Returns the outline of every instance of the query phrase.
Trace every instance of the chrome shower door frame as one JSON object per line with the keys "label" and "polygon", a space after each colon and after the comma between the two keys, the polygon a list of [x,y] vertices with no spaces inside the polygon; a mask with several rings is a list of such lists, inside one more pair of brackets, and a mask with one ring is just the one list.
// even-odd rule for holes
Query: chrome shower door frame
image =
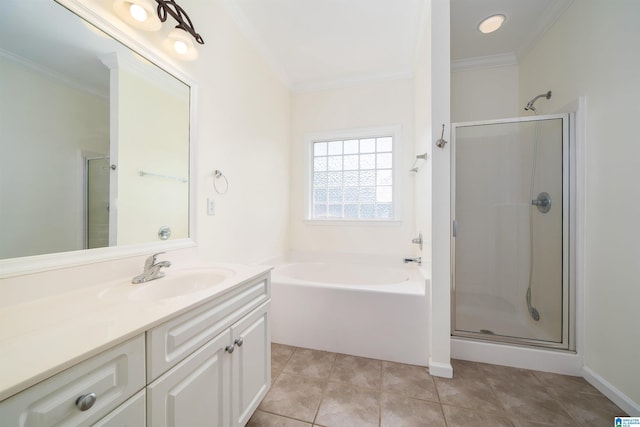
{"label": "chrome shower door frame", "polygon": [[[575,264],[575,122],[575,113],[568,113],[492,120],[452,123],[451,128],[451,234],[451,335],[460,338],[546,348],[576,352]],[[456,159],[457,141],[456,137],[457,129],[466,127],[542,121],[555,119],[562,120],[562,275],[562,338],[560,342],[488,334],[481,332],[459,331],[456,327],[456,193]]]}

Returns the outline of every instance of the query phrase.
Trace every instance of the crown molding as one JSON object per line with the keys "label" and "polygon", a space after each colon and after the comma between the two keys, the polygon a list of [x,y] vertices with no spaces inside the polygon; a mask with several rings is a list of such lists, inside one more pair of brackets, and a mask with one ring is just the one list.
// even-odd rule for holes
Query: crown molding
{"label": "crown molding", "polygon": [[510,53],[467,58],[451,61],[451,72],[479,69],[484,69],[501,67],[518,65],[518,59],[514,52]]}
{"label": "crown molding", "polygon": [[103,91],[98,88],[88,85],[83,84],[78,81],[67,76],[53,69],[16,54],[0,48],[0,57],[17,64],[32,70],[48,78],[59,82],[73,89],[83,92],[105,99],[109,98],[108,92]]}

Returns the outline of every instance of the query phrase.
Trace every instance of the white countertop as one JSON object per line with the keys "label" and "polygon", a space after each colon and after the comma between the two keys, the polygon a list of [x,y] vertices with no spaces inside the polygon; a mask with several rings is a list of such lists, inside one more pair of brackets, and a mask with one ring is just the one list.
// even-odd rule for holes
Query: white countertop
{"label": "white countertop", "polygon": [[[127,294],[140,285],[131,285],[131,277],[70,291],[0,308],[0,401],[113,346],[129,339],[171,318],[268,272],[272,268],[265,266],[250,266],[226,264],[197,265],[198,268],[220,268],[233,270],[235,273],[215,286],[176,297],[152,300],[133,301],[127,298]],[[166,270],[166,276],[176,276],[187,269],[174,268]],[[149,286],[164,279],[143,284]],[[109,297],[104,297],[106,290]]]}

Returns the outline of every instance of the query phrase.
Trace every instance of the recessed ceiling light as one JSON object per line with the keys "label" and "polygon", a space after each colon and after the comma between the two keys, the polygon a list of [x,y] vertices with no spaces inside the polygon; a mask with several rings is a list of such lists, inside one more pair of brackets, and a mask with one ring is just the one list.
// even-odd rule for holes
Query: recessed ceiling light
{"label": "recessed ceiling light", "polygon": [[488,17],[481,22],[478,26],[479,31],[486,34],[491,33],[499,29],[502,25],[506,19],[505,15],[500,14],[496,14]]}

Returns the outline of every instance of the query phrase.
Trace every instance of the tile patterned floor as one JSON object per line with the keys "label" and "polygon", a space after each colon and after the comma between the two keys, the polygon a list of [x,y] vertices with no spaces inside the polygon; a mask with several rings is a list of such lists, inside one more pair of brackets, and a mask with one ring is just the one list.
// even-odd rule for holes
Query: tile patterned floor
{"label": "tile patterned floor", "polygon": [[499,427],[504,426],[524,427],[545,426],[612,426],[614,416],[624,414],[621,410],[582,378],[458,360],[453,361],[455,379],[446,379],[429,376],[427,368],[288,346],[274,343],[272,347],[272,387],[249,423],[247,427],[344,427],[483,426]]}

